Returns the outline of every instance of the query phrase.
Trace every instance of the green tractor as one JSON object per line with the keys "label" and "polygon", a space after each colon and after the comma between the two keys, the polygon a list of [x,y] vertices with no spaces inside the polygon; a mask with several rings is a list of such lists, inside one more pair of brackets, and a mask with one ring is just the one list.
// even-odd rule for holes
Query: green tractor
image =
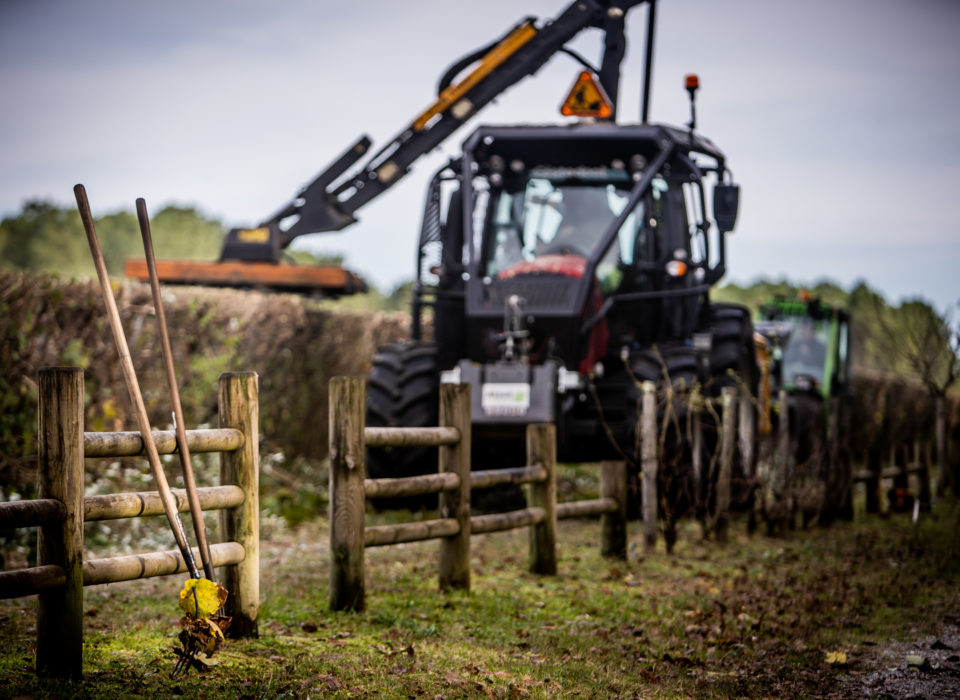
{"label": "green tractor", "polygon": [[764,471],[768,525],[774,527],[799,509],[805,525],[817,517],[826,523],[840,514],[849,515],[850,506],[842,440],[849,414],[851,393],[851,325],[849,312],[805,295],[793,300],[778,298],[760,308],[761,320],[754,322],[755,330],[764,337],[767,347],[767,364],[761,402],[767,408],[759,423],[772,435],[762,451],[771,467]]}

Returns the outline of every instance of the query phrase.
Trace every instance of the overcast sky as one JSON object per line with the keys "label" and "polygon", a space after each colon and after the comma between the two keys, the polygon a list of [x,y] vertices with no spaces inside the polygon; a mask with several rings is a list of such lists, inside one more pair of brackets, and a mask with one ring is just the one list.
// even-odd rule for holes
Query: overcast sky
{"label": "overcast sky", "polygon": [[[16,215],[26,200],[42,198],[73,207],[72,185],[84,182],[96,215],[132,208],[136,197],[144,197],[152,212],[168,204],[193,206],[229,225],[255,225],[288,202],[307,181],[364,132],[380,147],[432,102],[437,78],[452,61],[499,36],[527,14],[550,19],[567,6],[563,0],[355,0],[351,2],[242,0],[135,2],[116,0],[0,0],[0,216]],[[892,301],[920,296],[944,310],[960,300],[960,215],[955,211],[960,185],[960,3],[952,0],[723,0],[660,0],[651,115],[655,122],[682,123],[690,119],[683,75],[699,73],[698,128],[722,148],[742,192],[739,224],[728,245],[728,281],[747,283],[761,276],[811,283],[826,276],[848,287],[861,277]],[[348,265],[384,289],[412,276],[425,182],[478,123],[561,122],[558,107],[581,67],[560,54],[535,76],[522,81],[416,166],[409,177],[359,211],[360,222],[340,233],[311,236],[296,245],[345,254]],[[623,72],[619,116],[621,122],[638,121],[646,10],[638,7],[628,15],[628,55]],[[573,45],[593,62],[599,59],[600,33],[590,30]]]}

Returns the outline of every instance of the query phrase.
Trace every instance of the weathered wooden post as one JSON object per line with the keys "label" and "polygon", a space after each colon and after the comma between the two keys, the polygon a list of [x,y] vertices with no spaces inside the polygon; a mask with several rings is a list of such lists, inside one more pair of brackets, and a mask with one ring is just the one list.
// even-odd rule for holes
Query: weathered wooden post
{"label": "weathered wooden post", "polygon": [[691,426],[692,438],[692,466],[694,482],[694,492],[693,496],[695,517],[700,520],[703,527],[703,494],[702,490],[703,478],[703,444],[702,415],[703,403],[702,399],[691,403],[690,408],[692,412]]}
{"label": "weathered wooden post", "polygon": [[703,413],[705,404],[703,395],[698,393],[695,401],[691,401],[690,406],[692,413],[690,424],[691,440],[693,452],[691,456],[691,466],[693,470],[693,514],[700,524],[700,530],[703,537],[707,537],[707,526],[705,496],[703,489],[704,480],[703,465]]}
{"label": "weathered wooden post", "polygon": [[882,487],[883,481],[882,474],[883,470],[883,466],[880,462],[880,450],[876,447],[869,447],[867,450],[867,460],[866,469],[870,475],[864,483],[867,490],[867,513],[880,513],[883,501]]}
{"label": "weathered wooden post", "polygon": [[849,499],[845,489],[849,488],[849,482],[841,472],[842,466],[839,457],[839,413],[841,404],[838,398],[834,397],[829,399],[825,457],[826,463],[823,497],[820,519],[821,525],[828,525],[834,522]]}
{"label": "weathered wooden post", "polygon": [[909,490],[909,447],[904,444],[897,446],[892,446],[890,452],[890,466],[893,473],[893,485],[894,489],[900,489],[905,492]]}
{"label": "weathered wooden post", "polygon": [[850,428],[850,406],[849,401],[837,399],[836,423],[834,445],[834,458],[840,478],[840,492],[842,497],[838,516],[848,521],[852,521],[854,516],[854,506],[853,499],[854,493],[853,466],[848,443]]}
{"label": "weathered wooden post", "polygon": [[336,377],[329,381],[329,437],[330,481],[329,489],[330,533],[330,575],[329,606],[331,610],[346,610],[363,611],[365,604],[364,560],[365,471],[365,386],[362,378]]}
{"label": "weathered wooden post", "polygon": [[919,440],[914,442],[914,460],[917,466],[918,487],[918,496],[920,508],[925,512],[929,512],[931,505],[931,484],[929,464],[929,460],[926,454],[922,453]]}
{"label": "weathered wooden post", "polygon": [[224,541],[236,541],[244,547],[244,558],[241,563],[223,568],[223,584],[229,592],[225,607],[225,613],[233,618],[227,633],[233,637],[258,637],[259,587],[259,418],[258,375],[254,372],[233,372],[221,374],[219,382],[219,424],[221,428],[235,428],[244,434],[244,443],[238,450],[221,453],[220,480],[223,485],[235,484],[243,490],[245,497],[243,503],[235,508],[222,510],[219,514],[220,527]]}
{"label": "weathered wooden post", "polygon": [[38,435],[38,499],[57,499],[64,504],[66,513],[64,521],[40,526],[38,533],[38,566],[55,565],[62,567],[65,573],[65,586],[38,594],[36,672],[42,676],[77,679],[82,675],[83,565],[84,469],[83,424],[83,370],[79,368],[48,367],[40,369],[39,380]]}
{"label": "weathered wooden post", "polygon": [[657,428],[656,385],[651,381],[645,381],[642,385],[641,428],[642,507],[644,551],[651,554],[656,548],[658,519],[657,476],[658,461],[657,448]]}
{"label": "weathered wooden post", "polygon": [[627,480],[626,463],[622,461],[603,461],[601,465],[600,485],[602,498],[614,500],[617,504],[617,509],[612,512],[606,512],[601,515],[601,552],[602,556],[626,559],[627,551]]}
{"label": "weathered wooden post", "polygon": [[951,478],[948,457],[947,424],[946,401],[945,396],[937,396],[935,406],[935,425],[937,472],[937,495],[942,496],[946,495],[951,485]]}
{"label": "weathered wooden post", "polygon": [[791,523],[794,518],[791,489],[792,476],[790,426],[789,395],[785,389],[781,389],[778,393],[778,404],[777,453],[777,473],[772,481],[775,485],[773,496],[778,502],[777,511],[781,513],[783,521],[789,519]]}
{"label": "weathered wooden post", "polygon": [[456,490],[441,492],[439,496],[439,510],[441,518],[455,518],[459,525],[458,534],[440,539],[439,568],[439,586],[441,590],[456,589],[470,590],[471,515],[470,502],[471,440],[470,384],[444,384],[440,387],[439,410],[439,425],[445,427],[456,427],[460,434],[460,440],[454,445],[444,445],[439,448],[439,471],[455,473],[460,477],[460,485]]}
{"label": "weathered wooden post", "polygon": [[546,480],[528,484],[528,502],[530,507],[544,509],[544,521],[529,527],[530,553],[529,569],[532,573],[554,575],[557,571],[556,544],[557,517],[556,510],[556,437],[555,426],[551,424],[533,424],[527,426],[526,437],[527,463],[531,465],[542,465],[546,472]]}
{"label": "weathered wooden post", "polygon": [[754,472],[754,454],[756,442],[756,431],[757,425],[754,398],[749,392],[742,387],[739,393],[739,405],[737,411],[738,418],[737,429],[737,442],[741,457],[741,461],[744,466],[744,472],[743,476],[748,482],[752,482],[756,476]]}
{"label": "weathered wooden post", "polygon": [[737,387],[723,387],[721,391],[722,418],[721,437],[720,465],[716,488],[715,534],[718,542],[726,542],[728,531],[732,465],[736,440],[735,430],[736,424],[737,398]]}
{"label": "weathered wooden post", "polygon": [[755,398],[744,385],[739,392],[737,435],[737,442],[743,468],[743,487],[747,493],[748,521],[748,532],[753,533],[757,527],[755,506],[758,489],[758,483],[756,471],[755,454],[757,443],[757,406]]}

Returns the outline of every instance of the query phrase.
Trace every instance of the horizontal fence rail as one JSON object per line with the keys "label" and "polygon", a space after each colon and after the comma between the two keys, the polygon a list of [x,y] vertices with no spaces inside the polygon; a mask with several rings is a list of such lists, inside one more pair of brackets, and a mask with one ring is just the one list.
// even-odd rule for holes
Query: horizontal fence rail
{"label": "horizontal fence rail", "polygon": [[893,479],[901,476],[913,474],[921,474],[927,472],[929,468],[925,463],[912,463],[902,467],[894,466],[883,469],[878,472],[866,469],[857,471],[853,473],[853,480],[857,482],[862,482],[877,478],[884,479]]}
{"label": "horizontal fence rail", "polygon": [[37,594],[62,588],[66,582],[66,573],[62,566],[52,564],[9,571],[0,572],[0,598],[14,598]]}
{"label": "horizontal fence rail", "polygon": [[[84,520],[88,522],[106,520],[131,518],[164,514],[163,506],[158,491],[98,495],[84,498]],[[219,510],[237,507],[244,503],[245,496],[244,491],[236,485],[213,487],[199,487],[197,492],[202,510]],[[171,489],[179,513],[188,512],[189,508],[186,491],[182,489]]]}
{"label": "horizontal fence rail", "polygon": [[[161,552],[128,555],[85,561],[83,568],[83,586],[88,586],[176,574],[188,573],[188,569],[178,549]],[[236,542],[210,544],[210,551],[213,566],[218,567],[238,564],[244,561],[245,553],[242,545]],[[199,561],[199,549],[194,549],[195,555]]]}
{"label": "horizontal fence rail", "polygon": [[[83,561],[82,582],[83,587],[188,572],[188,568],[178,549],[169,551],[120,556]],[[52,590],[64,585],[66,577],[64,569],[56,564],[0,572],[0,598],[15,598]],[[243,562],[245,554],[242,546],[235,542],[214,544],[210,546],[212,562],[215,567],[234,565]],[[194,555],[199,561],[199,550],[194,548]]]}
{"label": "horizontal fence rail", "polygon": [[367,498],[379,498],[408,497],[425,495],[458,489],[461,482],[459,475],[454,473],[439,473],[400,478],[392,478],[364,479],[364,490]]}
{"label": "horizontal fence rail", "polygon": [[66,509],[62,501],[55,499],[36,499],[5,502],[0,502],[0,529],[10,529],[18,527],[33,527],[62,522],[66,517]]}
{"label": "horizontal fence rail", "polygon": [[380,546],[454,536],[460,533],[460,524],[456,519],[450,518],[438,519],[398,524],[366,527],[364,533],[364,544],[368,547]]}
{"label": "horizontal fence rail", "polygon": [[533,507],[504,513],[495,513],[475,516],[471,517],[471,529],[474,534],[478,534],[510,530],[540,524],[546,520],[546,512],[544,508]]}
{"label": "horizontal fence rail", "polygon": [[557,503],[557,515],[558,519],[580,518],[599,515],[616,512],[621,505],[615,498],[600,498],[573,502]]}
{"label": "horizontal fence rail", "polygon": [[[146,452],[141,434],[135,430],[125,432],[103,433],[85,432],[83,436],[85,457],[110,457],[145,456]],[[239,449],[244,443],[244,434],[236,429],[223,428],[216,429],[186,430],[187,445],[191,453],[202,453],[231,451]],[[161,431],[153,430],[152,435],[156,444],[158,454],[172,454],[177,452],[176,436],[174,431]]]}
{"label": "horizontal fence rail", "polygon": [[508,468],[500,470],[483,470],[471,472],[471,487],[475,489],[485,489],[500,486],[542,482],[548,478],[548,471],[541,465],[513,468]]}
{"label": "horizontal fence rail", "polygon": [[438,427],[405,428],[391,427],[364,427],[364,441],[367,446],[374,447],[392,446],[411,447],[437,447],[445,445],[455,445],[461,440],[461,433],[456,427],[448,426]]}

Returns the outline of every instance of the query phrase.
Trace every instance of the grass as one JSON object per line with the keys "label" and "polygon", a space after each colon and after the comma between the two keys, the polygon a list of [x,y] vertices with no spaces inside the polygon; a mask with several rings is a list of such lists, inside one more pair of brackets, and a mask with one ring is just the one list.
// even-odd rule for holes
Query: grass
{"label": "grass", "polygon": [[[339,698],[362,697],[408,698],[845,696],[860,672],[863,653],[870,645],[936,631],[939,624],[960,612],[958,510],[943,503],[914,527],[905,516],[864,519],[826,529],[796,530],[781,538],[746,537],[744,523],[735,522],[728,545],[700,541],[694,524],[686,524],[675,552],[619,561],[599,557],[599,525],[590,521],[560,521],[559,575],[543,578],[526,573],[527,541],[523,530],[474,537],[471,592],[442,595],[436,591],[436,542],[370,549],[367,553],[367,609],[362,613],[331,613],[327,608],[327,531],[324,521],[306,523],[263,544],[259,639],[228,641],[213,658],[208,673],[169,679],[178,629],[176,599],[181,580],[165,578],[87,588],[85,592],[84,679],[76,684],[38,679],[34,676],[35,598],[0,602],[0,685],[4,695],[36,697]],[[824,659],[830,651],[845,651],[849,663],[829,666]]]}

